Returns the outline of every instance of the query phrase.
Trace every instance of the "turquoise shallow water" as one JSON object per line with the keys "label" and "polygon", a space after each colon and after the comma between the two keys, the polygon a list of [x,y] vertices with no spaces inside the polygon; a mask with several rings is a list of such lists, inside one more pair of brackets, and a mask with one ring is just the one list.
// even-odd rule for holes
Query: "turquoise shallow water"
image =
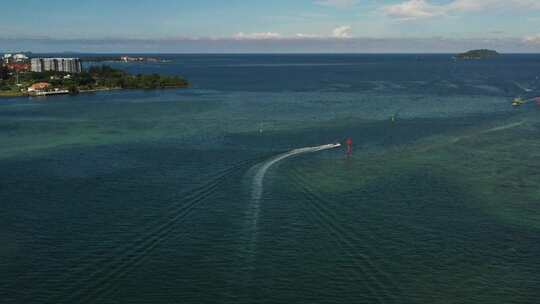
{"label": "turquoise shallow water", "polygon": [[[517,121],[530,126],[513,137],[515,141],[525,138],[534,141],[536,108],[531,104],[517,111],[508,106],[511,97],[539,94],[540,56],[516,55],[488,62],[453,62],[449,56],[393,55],[286,55],[172,56],[173,64],[122,65],[133,72],[181,73],[194,83],[189,90],[143,91],[120,91],[42,99],[2,99],[0,103],[0,293],[3,303],[497,303],[536,303],[539,295],[540,241],[536,226],[501,219],[480,194],[489,195],[476,184],[467,183],[451,173],[452,163],[447,154],[427,154],[434,163],[417,163],[395,152],[408,149],[421,160],[428,157],[421,153],[424,146],[449,141]],[[255,207],[252,194],[254,172],[263,162],[291,149],[341,141],[348,136],[355,140],[355,155],[347,159],[342,148],[302,155],[278,162],[265,174],[263,194]],[[468,146],[465,138],[457,146],[471,153],[470,167],[481,166],[471,160],[481,143]],[[540,210],[531,201],[520,212],[534,219]],[[493,139],[501,151],[508,142],[504,132]],[[466,171],[467,180],[480,180],[482,176]],[[529,167],[537,168],[539,159],[531,157]],[[535,156],[539,151],[531,145],[528,152]],[[509,170],[501,158],[501,172]],[[497,161],[498,153],[484,157]]]}

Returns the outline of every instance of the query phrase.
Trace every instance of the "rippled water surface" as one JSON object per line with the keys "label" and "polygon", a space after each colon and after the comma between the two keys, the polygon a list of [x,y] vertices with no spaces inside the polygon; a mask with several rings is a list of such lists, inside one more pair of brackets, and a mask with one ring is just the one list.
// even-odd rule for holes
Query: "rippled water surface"
{"label": "rippled water surface", "polygon": [[[0,99],[0,303],[537,303],[540,295],[540,127],[539,106],[532,102],[514,110],[510,104],[514,97],[532,98],[540,95],[540,55],[508,55],[493,60],[455,62],[450,55],[167,55],[168,64],[113,64],[135,73],[181,74],[190,80],[192,88],[184,90],[105,92],[62,97]],[[347,157],[344,148],[310,149],[296,154],[293,149],[338,143],[349,137],[354,140],[354,154]]]}

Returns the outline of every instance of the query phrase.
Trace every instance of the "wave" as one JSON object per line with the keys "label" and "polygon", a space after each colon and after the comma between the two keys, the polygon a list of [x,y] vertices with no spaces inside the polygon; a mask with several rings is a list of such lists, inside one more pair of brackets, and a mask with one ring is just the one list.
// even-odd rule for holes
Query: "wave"
{"label": "wave", "polygon": [[162,221],[149,224],[144,233],[124,246],[113,251],[104,253],[100,258],[68,275],[61,280],[60,288],[69,292],[52,298],[50,302],[63,303],[70,303],[75,302],[84,303],[103,298],[115,292],[115,287],[119,280],[127,275],[132,269],[136,268],[148,260],[155,249],[170,237],[178,222],[190,215],[193,211],[213,196],[230,176],[252,164],[256,159],[249,159],[233,165],[217,173],[205,183],[185,193],[182,200],[173,204]]}
{"label": "wave", "polygon": [[374,237],[369,233],[362,233],[359,231],[351,231],[341,225],[339,217],[331,207],[332,202],[314,189],[303,175],[297,170],[293,170],[291,181],[294,187],[298,187],[307,198],[301,201],[307,213],[309,213],[309,218],[326,230],[332,237],[332,241],[343,250],[350,259],[354,266],[352,269],[354,276],[354,280],[358,281],[367,291],[365,295],[369,302],[386,303],[400,303],[402,291],[398,284],[394,280],[391,275],[378,266],[383,262],[372,259],[381,255],[375,249],[370,247],[368,239],[373,240]]}

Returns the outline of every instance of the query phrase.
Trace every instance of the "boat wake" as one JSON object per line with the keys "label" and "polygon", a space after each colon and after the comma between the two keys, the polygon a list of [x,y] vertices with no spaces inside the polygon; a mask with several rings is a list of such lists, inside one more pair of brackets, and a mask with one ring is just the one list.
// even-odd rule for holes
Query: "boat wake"
{"label": "boat wake", "polygon": [[308,147],[296,149],[290,151],[276,156],[262,163],[255,166],[256,170],[253,180],[252,185],[251,200],[252,202],[250,210],[250,230],[252,234],[252,239],[251,243],[254,244],[256,232],[258,224],[261,200],[264,189],[264,180],[266,174],[271,167],[284,160],[291,157],[297,156],[302,154],[313,153],[321,151],[334,149],[342,146],[339,142],[334,144],[329,144],[313,147]]}
{"label": "boat wake", "polygon": [[264,177],[269,169],[276,164],[285,159],[302,154],[310,153],[337,148],[341,146],[341,144],[337,143],[335,144],[331,144],[323,145],[315,147],[308,147],[296,149],[279,155],[274,157],[260,165],[259,169],[256,172],[253,180],[252,189],[252,201],[254,206],[258,207],[262,196],[263,190]]}

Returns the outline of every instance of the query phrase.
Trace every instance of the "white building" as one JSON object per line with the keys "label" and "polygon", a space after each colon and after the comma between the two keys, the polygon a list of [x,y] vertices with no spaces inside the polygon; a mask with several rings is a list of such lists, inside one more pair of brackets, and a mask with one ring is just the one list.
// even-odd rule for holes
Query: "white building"
{"label": "white building", "polygon": [[82,67],[81,62],[79,58],[32,58],[31,61],[31,72],[38,72],[53,71],[69,73],[78,73],[82,72]]}
{"label": "white building", "polygon": [[12,58],[12,54],[7,53],[3,55],[2,60],[5,63],[10,63],[10,59]]}
{"label": "white building", "polygon": [[12,55],[14,56],[12,57],[15,62],[21,62],[25,61],[29,59],[26,55],[22,54],[14,54],[16,55]]}
{"label": "white building", "polygon": [[21,53],[15,54],[13,54],[7,53],[3,55],[3,61],[6,63],[19,63],[27,61],[29,58],[25,55]]}

